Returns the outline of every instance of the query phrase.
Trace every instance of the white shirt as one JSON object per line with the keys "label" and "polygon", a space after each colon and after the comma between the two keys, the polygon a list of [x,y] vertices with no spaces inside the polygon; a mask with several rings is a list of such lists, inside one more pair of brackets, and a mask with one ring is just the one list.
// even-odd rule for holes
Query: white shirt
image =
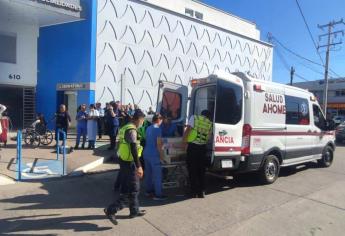
{"label": "white shirt", "polygon": [[104,109],[102,108],[98,108],[97,110],[99,114],[99,117],[104,117]]}
{"label": "white shirt", "polygon": [[1,103],[0,105],[0,117],[1,117],[3,112],[7,109],[6,106],[2,105]]}
{"label": "white shirt", "polygon": [[91,117],[99,117],[100,116],[99,112],[95,109],[96,110],[89,110],[88,115]]}

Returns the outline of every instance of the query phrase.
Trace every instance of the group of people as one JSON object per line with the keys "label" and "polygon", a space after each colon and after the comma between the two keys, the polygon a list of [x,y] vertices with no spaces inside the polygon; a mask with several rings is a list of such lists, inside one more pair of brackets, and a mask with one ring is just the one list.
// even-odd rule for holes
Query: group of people
{"label": "group of people", "polygon": [[[115,102],[106,103],[105,107],[103,108],[101,103],[91,104],[88,108],[86,104],[79,105],[77,113],[75,118],[77,123],[76,127],[77,131],[76,143],[74,148],[76,149],[83,148],[94,149],[98,134],[98,139],[101,139],[103,134],[109,135],[110,139],[110,146],[107,150],[114,150],[116,145],[116,139],[119,128],[128,123],[133,117],[135,110],[139,110],[139,106],[130,104],[126,105],[121,105],[119,101]],[[58,132],[58,129],[63,131],[67,134],[69,128],[71,123],[71,117],[67,110],[65,105],[61,104],[58,111],[55,113],[56,133]],[[86,148],[86,141],[88,141],[88,145]],[[150,114],[150,110],[149,108],[148,114]]]}
{"label": "group of people", "polygon": [[[140,144],[138,136],[141,129],[145,121],[145,114],[138,109],[134,114],[132,120],[126,125],[121,128],[119,132],[119,144],[118,151],[120,170],[117,181],[120,193],[115,201],[103,210],[105,214],[114,224],[117,224],[116,213],[125,207],[127,198],[129,205],[130,213],[129,217],[132,218],[145,215],[146,211],[140,209],[138,197],[140,188],[140,179],[144,177],[145,187],[145,195],[151,197],[155,200],[163,200],[167,198],[162,194],[162,169],[161,162],[163,158],[162,148],[163,144],[162,140],[163,134],[171,137],[178,134],[176,126],[172,125],[166,117],[163,117],[159,114],[155,114],[152,119],[152,124],[145,129],[145,144],[144,149]],[[212,131],[211,113],[205,109],[200,115],[196,115],[191,117],[183,134],[183,142],[185,145],[187,153],[187,165],[191,186],[190,193],[190,197],[195,198],[205,198],[205,178],[207,145]],[[145,170],[140,159],[143,155]]]}
{"label": "group of people", "polygon": [[[147,212],[140,210],[138,197],[140,189],[140,179],[144,177],[145,191],[145,195],[155,200],[165,200],[166,198],[162,192],[162,167],[161,163],[164,161],[163,146],[163,138],[181,136],[187,152],[187,168],[189,173],[190,187],[190,197],[196,198],[205,198],[205,178],[207,145],[212,131],[212,114],[207,110],[202,111],[200,115],[191,116],[185,129],[180,131],[175,124],[171,122],[171,116],[168,114],[161,115],[153,112],[151,107],[145,114],[152,115],[152,123],[147,120],[144,112],[137,106],[127,105],[123,106],[118,102],[111,102],[106,104],[105,108],[102,108],[100,103],[92,104],[87,108],[86,104],[82,104],[79,108],[76,116],[77,126],[77,135],[75,147],[78,150],[82,138],[81,148],[85,148],[86,135],[88,139],[88,148],[94,149],[97,135],[98,134],[100,139],[104,133],[110,136],[110,145],[109,150],[115,150],[119,160],[120,170],[114,186],[120,193],[114,202],[104,209],[106,216],[116,225],[116,213],[120,210],[124,208],[128,200],[130,211],[130,218],[142,216]],[[55,113],[56,133],[59,128],[67,134],[71,122],[71,118],[67,110],[65,105],[61,104],[59,110]],[[36,119],[42,124],[47,125],[43,116]],[[0,111],[5,110],[0,105]],[[118,145],[116,145],[116,139],[118,136]]]}

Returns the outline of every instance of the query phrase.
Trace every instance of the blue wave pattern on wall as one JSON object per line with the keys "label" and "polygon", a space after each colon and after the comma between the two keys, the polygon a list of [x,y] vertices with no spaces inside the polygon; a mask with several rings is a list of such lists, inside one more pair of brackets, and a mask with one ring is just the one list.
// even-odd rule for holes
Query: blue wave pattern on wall
{"label": "blue wave pattern on wall", "polygon": [[241,71],[250,73],[258,79],[271,80],[272,70],[272,48],[265,45],[211,26],[171,13],[154,8],[138,2],[123,0],[98,0],[98,19],[96,76],[96,100],[104,103],[114,99],[120,100],[122,90],[126,103],[138,104],[144,109],[155,105],[158,88],[158,81],[163,80],[188,85],[191,79],[204,77],[219,69],[229,72]]}

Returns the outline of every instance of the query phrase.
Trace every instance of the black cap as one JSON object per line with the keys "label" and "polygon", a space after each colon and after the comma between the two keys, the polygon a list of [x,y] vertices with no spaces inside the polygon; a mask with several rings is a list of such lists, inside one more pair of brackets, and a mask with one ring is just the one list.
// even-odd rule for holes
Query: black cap
{"label": "black cap", "polygon": [[203,110],[201,113],[202,116],[204,116],[210,120],[211,120],[211,116],[212,116],[211,112],[208,110]]}
{"label": "black cap", "polygon": [[139,109],[138,109],[136,110],[135,111],[135,112],[133,116],[133,119],[137,120],[137,119],[141,118],[145,118],[145,114]]}

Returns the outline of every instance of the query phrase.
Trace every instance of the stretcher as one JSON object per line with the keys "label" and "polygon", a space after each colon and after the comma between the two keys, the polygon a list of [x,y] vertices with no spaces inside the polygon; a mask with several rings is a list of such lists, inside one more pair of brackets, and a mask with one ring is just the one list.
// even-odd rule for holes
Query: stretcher
{"label": "stretcher", "polygon": [[163,151],[164,155],[163,156],[164,162],[162,165],[162,169],[163,173],[162,178],[162,185],[163,189],[184,187],[188,185],[188,175],[186,163],[186,152],[182,142],[182,138],[177,137],[175,138],[163,138]]}

